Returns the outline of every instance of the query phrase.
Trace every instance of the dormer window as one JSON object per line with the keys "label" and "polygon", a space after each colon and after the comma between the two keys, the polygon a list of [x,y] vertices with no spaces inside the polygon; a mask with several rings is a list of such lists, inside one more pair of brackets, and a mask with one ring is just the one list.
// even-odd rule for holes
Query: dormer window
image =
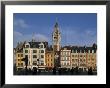
{"label": "dormer window", "polygon": [[41,48],[43,48],[43,45],[41,45]]}
{"label": "dormer window", "polygon": [[26,45],[26,48],[29,48],[29,45]]}
{"label": "dormer window", "polygon": [[44,48],[44,46],[42,42],[40,45],[40,48]]}

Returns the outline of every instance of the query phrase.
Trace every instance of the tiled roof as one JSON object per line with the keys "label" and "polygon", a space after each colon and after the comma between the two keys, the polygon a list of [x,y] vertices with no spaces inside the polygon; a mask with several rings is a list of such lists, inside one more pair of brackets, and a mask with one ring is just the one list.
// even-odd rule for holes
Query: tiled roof
{"label": "tiled roof", "polygon": [[48,46],[48,42],[27,42],[30,44],[30,48],[39,48],[39,44],[43,43],[44,44],[44,48],[46,48]]}
{"label": "tiled roof", "polygon": [[60,49],[63,50],[66,48],[67,50],[71,50],[71,52],[75,51],[80,52],[88,52],[89,49],[90,51],[93,50],[96,52],[97,48],[92,46],[91,47],[81,46],[65,46]]}

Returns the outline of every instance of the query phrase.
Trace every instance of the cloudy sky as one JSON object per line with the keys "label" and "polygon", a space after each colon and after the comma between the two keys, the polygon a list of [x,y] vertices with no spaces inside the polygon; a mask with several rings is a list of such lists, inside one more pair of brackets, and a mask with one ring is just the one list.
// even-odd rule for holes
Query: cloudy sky
{"label": "cloudy sky", "polygon": [[33,35],[37,42],[38,41],[48,41],[49,44],[52,44],[52,33],[54,29],[55,21],[56,23],[56,17],[59,25],[59,27],[61,34],[61,44],[64,45],[75,45],[82,46],[87,45],[85,46],[90,46],[94,43],[97,43],[97,14],[93,13],[15,13],[13,17],[14,19],[13,23],[14,31],[13,30],[14,36],[14,47],[16,47],[17,43],[17,42],[24,41],[28,41],[32,40]]}

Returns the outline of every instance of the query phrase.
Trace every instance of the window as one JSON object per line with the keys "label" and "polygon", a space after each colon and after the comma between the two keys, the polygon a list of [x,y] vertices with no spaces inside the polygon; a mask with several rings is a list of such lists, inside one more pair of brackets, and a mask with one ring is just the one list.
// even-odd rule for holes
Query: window
{"label": "window", "polygon": [[21,54],[21,57],[23,57],[23,54]]}
{"label": "window", "polygon": [[82,57],[82,55],[79,56]]}
{"label": "window", "polygon": [[74,59],[76,60],[77,63],[78,61],[78,59]]}
{"label": "window", "polygon": [[69,63],[66,64],[69,65]]}
{"label": "window", "polygon": [[33,53],[37,53],[37,50],[33,50]]}
{"label": "window", "polygon": [[71,56],[74,57],[74,55]]}
{"label": "window", "polygon": [[33,58],[37,58],[37,55],[33,55]]}
{"label": "window", "polygon": [[51,62],[51,67],[53,65]]}
{"label": "window", "polygon": [[44,50],[41,50],[41,53],[44,53]]}
{"label": "window", "polygon": [[90,59],[87,60],[90,61]]}
{"label": "window", "polygon": [[21,66],[23,66],[23,63],[21,63]]}
{"label": "window", "polygon": [[66,63],[63,64],[66,65]]}
{"label": "window", "polygon": [[20,63],[18,63],[18,66],[20,66]]}
{"label": "window", "polygon": [[25,50],[25,53],[28,53],[28,50]]}
{"label": "window", "polygon": [[44,55],[41,55],[41,58],[44,58]]}
{"label": "window", "polygon": [[40,45],[41,48],[43,48],[43,45]]}
{"label": "window", "polygon": [[92,61],[94,61],[94,58],[92,58]]}
{"label": "window", "polygon": [[66,60],[66,57],[63,59]]}
{"label": "window", "polygon": [[92,50],[90,50],[90,53],[92,53]]}
{"label": "window", "polygon": [[26,48],[29,48],[29,45],[26,45]]}
{"label": "window", "polygon": [[41,65],[44,65],[43,61],[42,63],[41,61]]}
{"label": "window", "polygon": [[20,54],[18,54],[18,57],[20,57]]}
{"label": "window", "polygon": [[17,60],[20,61],[20,59]]}
{"label": "window", "polygon": [[37,65],[37,61],[33,61],[33,65]]}

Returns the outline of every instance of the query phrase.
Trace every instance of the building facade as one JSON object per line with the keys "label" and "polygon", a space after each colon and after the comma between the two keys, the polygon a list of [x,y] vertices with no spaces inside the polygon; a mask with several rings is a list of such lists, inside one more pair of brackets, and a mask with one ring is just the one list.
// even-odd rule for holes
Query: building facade
{"label": "building facade", "polygon": [[17,69],[20,69],[25,68],[25,61],[24,63],[23,58],[28,57],[28,64],[27,68],[33,69],[34,68],[42,69],[49,68],[55,68],[53,67],[60,68],[58,67],[65,68],[74,68],[78,67],[79,69],[88,70],[88,68],[92,67],[93,70],[96,70],[97,68],[97,64],[96,66],[97,60],[96,61],[97,50],[97,46],[96,44],[92,44],[94,45],[90,47],[83,46],[85,47],[79,46],[65,46],[61,47],[61,34],[60,32],[58,23],[56,22],[54,26],[54,30],[52,34],[52,43],[51,47],[48,46],[48,42],[36,42],[36,41],[32,39],[33,40],[29,42],[19,43],[18,44],[16,48],[14,48],[14,52],[16,60],[16,65]]}
{"label": "building facade", "polygon": [[46,63],[46,67],[47,69],[51,69],[55,66],[54,65],[53,52],[54,51],[47,51],[45,54],[46,58],[45,59]]}
{"label": "building facade", "polygon": [[71,48],[69,47],[63,47],[60,52],[60,58],[61,68],[71,68]]}
{"label": "building facade", "polygon": [[73,67],[74,68],[78,67],[79,69],[88,70],[91,66],[93,70],[96,70],[97,66],[96,65],[96,48],[92,47],[94,46],[90,47],[87,47],[83,46],[85,47],[72,47],[71,50],[71,69]]}
{"label": "building facade", "polygon": [[39,42],[31,41],[33,42],[29,42],[25,44],[25,48],[23,48],[23,54],[25,58],[27,54],[28,58],[28,68],[32,68],[30,69],[36,68],[41,69],[45,69],[45,64],[46,66],[45,59],[45,53],[46,47],[48,43],[46,42]]}
{"label": "building facade", "polygon": [[23,54],[23,50],[25,43],[26,42],[20,42],[18,43],[16,48],[14,48],[14,55],[15,57],[13,58],[17,60],[13,60],[17,62],[15,64],[17,69],[17,70],[22,69],[24,67]]}

